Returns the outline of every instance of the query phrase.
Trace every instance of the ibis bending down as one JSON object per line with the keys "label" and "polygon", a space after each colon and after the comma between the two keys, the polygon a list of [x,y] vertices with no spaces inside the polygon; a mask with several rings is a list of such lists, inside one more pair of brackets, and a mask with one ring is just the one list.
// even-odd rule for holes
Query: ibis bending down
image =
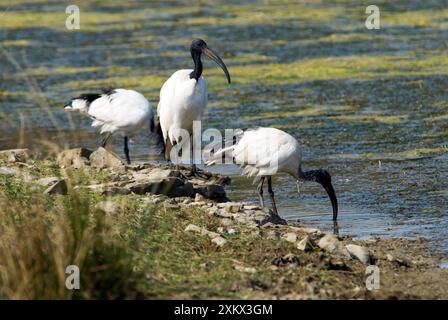
{"label": "ibis bending down", "polygon": [[118,132],[122,134],[124,138],[124,151],[127,163],[130,164],[129,147],[129,136],[146,131],[148,133],[154,129],[154,113],[148,101],[143,95],[136,91],[124,89],[106,89],[101,93],[92,93],[82,94],[74,99],[64,108],[68,111],[77,111],[93,119],[92,127],[98,128],[101,134],[107,134],[102,143],[103,148],[113,133]]}
{"label": "ibis bending down", "polygon": [[286,173],[292,176],[299,182],[299,180],[308,181],[313,181],[321,184],[326,191],[331,201],[333,210],[333,220],[336,221],[338,213],[338,205],[336,195],[331,180],[331,176],[327,171],[322,169],[306,171],[302,171],[300,145],[292,136],[278,129],[259,127],[261,128],[251,129],[238,133],[236,139],[236,144],[216,151],[207,165],[212,165],[221,160],[223,156],[227,156],[232,157],[234,162],[243,168],[243,174],[250,176],[256,176],[261,177],[258,186],[258,191],[260,206],[264,207],[263,192],[263,187],[265,180],[267,180],[268,190],[274,213],[278,215],[272,185],[272,176],[281,173]]}
{"label": "ibis bending down", "polygon": [[[192,42],[190,49],[191,54],[194,64],[194,69],[184,69],[176,71],[163,85],[160,92],[160,99],[157,110],[160,128],[165,144],[165,156],[166,160],[175,160],[170,158],[170,153],[173,146],[180,142],[178,133],[180,129],[188,131],[191,138],[193,127],[193,121],[200,120],[207,106],[207,85],[202,73],[203,68],[201,58],[202,54],[208,57],[218,64],[223,69],[229,84],[231,81],[230,76],[226,66],[220,57],[211,49],[207,45],[202,39],[197,39]],[[192,174],[196,173],[196,167],[194,162],[193,151],[191,155],[192,161]],[[190,138],[192,149],[193,144]]]}

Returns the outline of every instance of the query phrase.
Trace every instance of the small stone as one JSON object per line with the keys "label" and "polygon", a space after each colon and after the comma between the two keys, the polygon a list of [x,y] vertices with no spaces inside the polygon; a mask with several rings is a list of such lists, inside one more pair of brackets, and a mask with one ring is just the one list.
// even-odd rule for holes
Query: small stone
{"label": "small stone", "polygon": [[235,235],[239,234],[239,231],[235,229],[231,228],[232,229],[227,229],[226,233],[230,235]]}
{"label": "small stone", "polygon": [[406,267],[410,267],[411,263],[407,259],[400,257],[395,257],[390,254],[387,254],[386,257],[387,260],[391,262],[394,262],[396,265]]}
{"label": "small stone", "polygon": [[230,213],[238,213],[241,209],[242,205],[239,203],[235,203],[229,202],[231,203],[226,203],[225,206],[226,211]]}
{"label": "small stone", "polygon": [[201,233],[201,228],[195,225],[191,224],[189,224],[184,230],[184,231],[189,232]]}
{"label": "small stone", "polygon": [[126,188],[129,188],[133,193],[142,195],[143,194],[151,193],[156,194],[163,194],[172,197],[180,197],[185,196],[189,197],[193,196],[194,192],[192,185],[189,183],[184,184],[184,183],[181,179],[174,177],[170,177],[162,180],[146,181],[135,182],[127,185]]}
{"label": "small stone", "polygon": [[36,183],[42,186],[48,186],[52,185],[58,181],[59,181],[59,178],[57,177],[44,177],[46,178],[42,178],[36,181]]}
{"label": "small stone", "polygon": [[178,175],[179,174],[175,171],[168,169],[153,168],[149,173],[147,177],[148,180],[161,180],[170,177],[177,177]]}
{"label": "small stone", "polygon": [[214,237],[211,241],[217,245],[219,247],[220,247],[224,246],[227,242],[228,241],[224,238],[220,236],[216,236],[218,237]]}
{"label": "small stone", "polygon": [[204,235],[209,237],[213,239],[219,236],[219,234],[211,231],[209,231],[204,228],[191,224],[190,224],[183,230],[187,232],[192,232],[197,233],[204,236]]}
{"label": "small stone", "polygon": [[372,258],[370,251],[366,248],[361,246],[352,244],[349,244],[345,246],[349,253],[352,258],[356,258],[357,259],[365,264],[371,264],[373,263]]}
{"label": "small stone", "polygon": [[260,207],[255,205],[244,205],[244,209],[247,210],[245,209],[250,210],[260,210]]}
{"label": "small stone", "polygon": [[225,190],[223,186],[218,184],[206,184],[208,185],[197,187],[196,191],[205,197],[205,198],[217,201],[228,201]]}
{"label": "small stone", "polygon": [[227,218],[223,218],[221,219],[220,220],[220,224],[223,226],[229,226],[233,224],[233,223],[232,219]]}
{"label": "small stone", "polygon": [[218,210],[217,215],[218,216],[224,218],[233,218],[233,214],[229,213],[226,211],[222,210]]}
{"label": "small stone", "polygon": [[283,234],[282,238],[289,242],[293,243],[297,241],[297,236],[296,234],[292,232],[288,232],[288,233]]}
{"label": "small stone", "polygon": [[240,272],[249,273],[256,273],[257,271],[257,269],[253,267],[247,267],[239,264],[235,264],[234,267],[234,269]]}
{"label": "small stone", "polygon": [[315,245],[311,238],[307,235],[297,244],[297,249],[298,249],[305,252],[312,251],[315,247]]}
{"label": "small stone", "polygon": [[120,168],[124,166],[124,164],[120,158],[115,154],[106,150],[105,148],[101,147],[100,147],[92,153],[91,154],[89,158],[91,167],[99,169],[108,168]]}
{"label": "small stone", "polygon": [[95,207],[107,213],[118,215],[121,211],[121,207],[116,203],[112,201],[102,201],[98,203],[97,203]]}
{"label": "small stone", "polygon": [[280,232],[279,232],[276,230],[270,230],[267,234],[267,238],[273,240],[279,240],[280,238]]}
{"label": "small stone", "polygon": [[342,255],[349,258],[351,257],[348,251],[345,247],[338,239],[335,235],[331,234],[326,234],[325,236],[321,238],[318,242],[318,246],[326,251],[330,253],[334,253]]}
{"label": "small stone", "polygon": [[314,228],[302,227],[290,227],[290,228],[299,232],[304,233],[318,235],[322,234],[322,231],[318,229]]}
{"label": "small stone", "polygon": [[84,148],[73,148],[75,149],[70,149],[60,152],[57,156],[57,161],[60,167],[65,168],[71,167],[76,169],[83,168],[88,165],[90,155],[92,154],[92,151]]}
{"label": "small stone", "polygon": [[30,157],[30,150],[28,149],[13,149],[9,150],[6,150],[0,151],[0,160],[2,160],[8,162],[26,162]]}
{"label": "small stone", "polygon": [[196,193],[195,196],[195,202],[203,202],[205,199],[205,197],[199,193]]}
{"label": "small stone", "polygon": [[13,175],[17,174],[17,170],[12,168],[6,167],[0,167],[0,175]]}
{"label": "small stone", "polygon": [[67,184],[65,180],[60,180],[54,184],[46,189],[44,192],[44,194],[55,195],[57,194],[62,195],[66,195],[68,191]]}

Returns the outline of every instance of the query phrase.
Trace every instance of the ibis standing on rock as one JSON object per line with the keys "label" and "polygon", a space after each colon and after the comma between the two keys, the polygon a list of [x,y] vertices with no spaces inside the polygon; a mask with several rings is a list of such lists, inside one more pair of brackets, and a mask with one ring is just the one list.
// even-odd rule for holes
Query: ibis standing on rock
{"label": "ibis standing on rock", "polygon": [[[201,59],[202,54],[208,57],[218,64],[223,70],[227,78],[228,83],[232,82],[226,66],[220,57],[211,49],[207,45],[203,39],[197,39],[191,42],[190,50],[194,65],[194,69],[184,69],[176,71],[163,85],[160,92],[160,99],[157,110],[160,128],[162,132],[165,145],[165,158],[170,160],[170,153],[174,145],[180,143],[178,133],[180,129],[188,131],[191,138],[193,128],[193,121],[200,120],[207,106],[207,87],[205,79],[202,75],[203,67]],[[196,174],[196,165],[194,164],[193,151],[191,155],[192,163],[192,174]],[[190,138],[192,150],[194,146]]]}
{"label": "ibis standing on rock", "polygon": [[261,178],[258,184],[258,191],[260,206],[264,208],[263,187],[265,180],[267,180],[269,194],[274,213],[278,215],[272,184],[272,176],[281,173],[289,174],[297,180],[309,181],[313,181],[321,184],[326,191],[332,203],[333,215],[333,221],[337,221],[338,209],[338,204],[335,192],[331,181],[331,177],[328,171],[322,169],[306,171],[302,170],[300,145],[295,138],[283,131],[273,128],[260,127],[239,132],[236,137],[236,144],[216,151],[212,157],[206,164],[211,166],[219,161],[226,156],[232,157],[234,162],[243,168],[243,174],[250,176],[257,176]]}
{"label": "ibis standing on rock", "polygon": [[137,91],[124,89],[114,89],[108,88],[99,93],[89,93],[83,94],[71,100],[69,104],[64,107],[68,111],[77,111],[93,119],[92,126],[99,129],[101,134],[106,134],[101,146],[105,147],[112,134],[116,132],[121,133],[124,138],[124,151],[127,163],[130,164],[129,147],[129,136],[146,132],[148,133],[154,129],[154,113],[147,99]]}

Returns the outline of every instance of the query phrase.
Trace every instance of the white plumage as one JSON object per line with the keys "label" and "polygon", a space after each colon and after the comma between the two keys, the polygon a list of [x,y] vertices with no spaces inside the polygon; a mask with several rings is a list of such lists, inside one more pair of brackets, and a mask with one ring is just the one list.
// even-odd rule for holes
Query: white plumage
{"label": "white plumage", "polygon": [[243,169],[242,175],[255,176],[261,177],[258,187],[260,205],[264,208],[263,191],[263,185],[266,178],[268,183],[268,190],[272,204],[275,213],[278,214],[275,202],[274,193],[272,189],[272,176],[281,173],[285,173],[292,176],[297,180],[312,181],[320,183],[326,191],[331,201],[333,209],[333,221],[337,219],[338,208],[336,195],[333,187],[331,183],[331,176],[327,171],[322,169],[306,171],[302,171],[300,146],[295,138],[285,132],[275,128],[266,128],[262,127],[254,129],[249,129],[236,135],[236,143],[232,146],[217,150],[209,161],[207,161],[207,165],[212,165],[218,163],[224,163],[223,157],[231,157],[236,164],[240,165]]}
{"label": "white plumage", "polygon": [[207,106],[207,85],[205,79],[201,76],[198,80],[189,77],[193,70],[191,69],[183,69],[175,72],[163,85],[160,92],[160,99],[157,110],[164,141],[168,139],[173,143],[179,138],[175,135],[176,129],[185,129],[192,135],[193,121],[200,120]]}
{"label": "white plumage", "polygon": [[[207,47],[206,43],[200,39],[196,39],[191,43],[190,51],[194,64],[194,69],[184,69],[176,71],[163,85],[160,92],[160,99],[157,110],[159,121],[160,129],[163,135],[165,147],[165,159],[177,160],[179,159],[171,159],[171,150],[173,146],[179,143],[180,131],[185,129],[191,137],[193,127],[193,121],[201,119],[207,106],[207,85],[202,73],[203,68],[201,58],[202,54],[210,58],[218,64],[223,70],[230,84],[230,77],[227,68],[222,60],[214,51]],[[196,165],[194,164],[193,153],[191,153],[192,163],[192,173],[196,173]],[[193,148],[193,142],[189,145]]]}
{"label": "white plumage", "polygon": [[109,89],[100,94],[93,93],[83,94],[78,97],[73,99],[69,105],[65,106],[66,111],[77,111],[92,118],[92,127],[98,128],[101,134],[107,133],[106,139],[103,144],[104,146],[111,134],[116,132],[120,133],[125,139],[125,153],[128,163],[130,163],[128,145],[128,136],[145,133],[149,134],[154,126],[154,113],[149,102],[143,95],[136,91],[124,89]]}
{"label": "white plumage", "polygon": [[292,136],[276,128],[258,128],[247,130],[237,137],[238,142],[234,145],[216,152],[215,157],[220,156],[225,153],[233,158],[235,163],[239,165],[243,168],[243,174],[250,176],[271,176],[281,172],[290,174],[298,180],[298,165],[301,160],[301,153],[299,144]]}

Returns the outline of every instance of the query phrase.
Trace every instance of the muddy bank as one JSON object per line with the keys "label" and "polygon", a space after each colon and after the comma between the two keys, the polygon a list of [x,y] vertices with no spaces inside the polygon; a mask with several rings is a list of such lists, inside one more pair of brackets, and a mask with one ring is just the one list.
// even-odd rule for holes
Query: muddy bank
{"label": "muddy bank", "polygon": [[[147,276],[145,282],[151,283],[151,287],[143,290],[142,296],[146,298],[236,298],[301,299],[352,298],[356,299],[395,298],[448,298],[448,270],[437,268],[444,256],[431,251],[426,240],[420,237],[414,240],[374,238],[360,241],[347,236],[342,237],[278,218],[269,210],[252,203],[234,202],[226,195],[225,186],[231,182],[228,177],[202,172],[200,176],[190,177],[188,167],[177,170],[172,166],[143,163],[124,165],[121,159],[114,154],[102,148],[93,151],[81,148],[65,150],[49,159],[40,160],[27,149],[0,151],[0,178],[5,181],[0,187],[6,193],[11,192],[11,181],[30,184],[30,196],[64,198],[71,192],[82,192],[92,196],[92,205],[110,217],[112,228],[120,228],[123,221],[117,218],[123,216],[131,220],[136,219],[147,206],[154,209],[150,230],[139,229],[144,242],[135,247],[128,247],[144,262],[148,251],[152,254],[151,263],[144,264]],[[379,276],[375,282],[369,282],[367,270],[375,270]],[[366,287],[366,280],[373,285],[373,291]],[[153,238],[145,238],[150,233]]]}

